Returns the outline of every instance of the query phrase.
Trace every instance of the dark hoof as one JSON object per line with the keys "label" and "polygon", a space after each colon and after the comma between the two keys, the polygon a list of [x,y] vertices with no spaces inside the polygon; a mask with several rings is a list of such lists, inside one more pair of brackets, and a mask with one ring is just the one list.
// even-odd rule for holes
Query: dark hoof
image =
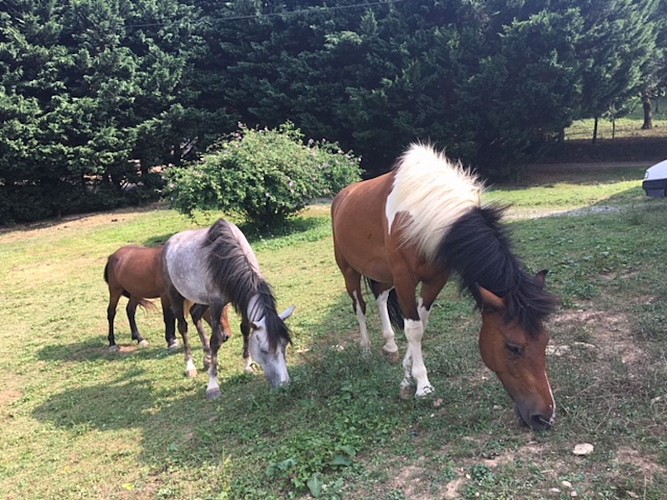
{"label": "dark hoof", "polygon": [[173,351],[179,348],[179,344],[178,340],[174,339],[174,340],[168,343],[168,349],[171,351]]}

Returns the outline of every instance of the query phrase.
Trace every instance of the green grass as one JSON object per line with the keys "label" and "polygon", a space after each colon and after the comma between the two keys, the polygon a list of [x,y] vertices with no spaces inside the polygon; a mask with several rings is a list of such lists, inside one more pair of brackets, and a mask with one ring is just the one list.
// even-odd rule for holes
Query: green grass
{"label": "green grass", "polygon": [[[374,354],[367,358],[359,353],[356,320],[333,258],[327,206],[315,206],[278,235],[262,238],[249,234],[265,274],[274,287],[281,308],[298,305],[290,324],[295,338],[288,360],[293,382],[287,389],[272,393],[261,376],[244,374],[238,320],[221,356],[222,397],[214,402],[205,401],[206,375],[185,379],[182,353],[166,353],[159,312],[139,312],[138,322],[152,346],[140,350],[132,347],[122,301],[116,319],[121,354],[106,351],[106,287],[101,275],[107,254],[127,243],[154,244],[193,224],[167,209],[115,212],[4,232],[0,237],[0,300],[5,310],[4,332],[0,346],[0,491],[5,498],[302,498],[312,493],[324,498],[442,498],[449,489],[464,498],[571,498],[567,480],[580,498],[663,498],[667,487],[667,349],[665,289],[667,237],[662,230],[667,210],[665,201],[646,199],[628,171],[606,172],[599,176],[554,175],[538,185],[498,186],[486,196],[489,201],[514,204],[508,214],[517,250],[530,269],[550,268],[549,285],[563,300],[550,325],[553,346],[569,349],[549,357],[550,375],[559,409],[558,423],[550,432],[536,433],[517,425],[509,399],[496,377],[483,367],[477,347],[478,316],[468,298],[459,296],[454,282],[446,287],[435,306],[424,342],[425,360],[437,395],[428,401],[404,401],[398,398],[402,367],[388,364],[381,354],[377,314],[369,315]],[[593,443],[596,451],[588,457],[574,457],[572,447],[581,442]],[[204,226],[214,215],[197,220]],[[402,353],[406,343],[399,334]]]}
{"label": "green grass", "polygon": [[[601,118],[598,122],[598,139],[626,138],[631,137],[635,138],[658,137],[664,137],[667,133],[667,98],[660,97],[659,102],[653,101],[653,122],[654,128],[649,130],[641,130],[644,118],[642,105],[638,100],[632,112],[627,116],[616,120],[615,127],[611,120]],[[592,139],[594,128],[594,119],[576,120],[571,126],[566,129],[565,134],[565,139]]]}

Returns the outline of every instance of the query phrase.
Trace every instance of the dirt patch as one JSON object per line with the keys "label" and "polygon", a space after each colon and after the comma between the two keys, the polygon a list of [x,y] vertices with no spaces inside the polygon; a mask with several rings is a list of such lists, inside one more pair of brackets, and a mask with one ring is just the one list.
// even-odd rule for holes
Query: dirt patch
{"label": "dirt patch", "polygon": [[574,336],[586,337],[590,336],[590,340],[585,342],[573,342],[569,349],[565,349],[563,345],[551,345],[550,352],[554,355],[564,355],[569,352],[573,355],[586,351],[590,352],[591,348],[595,349],[597,355],[604,359],[620,358],[622,363],[630,365],[637,365],[647,359],[647,354],[636,342],[632,334],[630,319],[626,313],[581,309],[570,311],[564,311],[552,320],[554,327],[574,333]]}

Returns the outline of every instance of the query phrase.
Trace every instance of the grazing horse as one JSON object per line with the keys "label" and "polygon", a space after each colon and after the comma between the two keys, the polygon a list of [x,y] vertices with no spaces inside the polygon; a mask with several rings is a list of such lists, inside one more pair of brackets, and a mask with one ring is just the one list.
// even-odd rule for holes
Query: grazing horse
{"label": "grazing horse", "polygon": [[[481,312],[482,322],[479,343],[483,361],[499,378],[513,400],[518,414],[524,422],[534,429],[545,429],[554,424],[556,407],[546,371],[545,349],[549,338],[543,322],[557,305],[557,299],[544,290],[545,270],[534,276],[530,275],[513,252],[507,231],[501,223],[502,208],[481,206],[482,185],[474,175],[449,162],[444,155],[427,145],[413,144],[389,173],[345,187],[332,202],[332,214],[335,258],[342,273],[359,322],[362,347],[369,351],[370,343],[366,326],[366,305],[362,297],[360,282],[362,275],[369,281],[380,311],[385,353],[398,359],[398,350],[391,324],[388,303],[397,305],[404,322],[404,333],[409,345],[403,361],[404,375],[401,385],[401,397],[409,397],[411,382],[416,381],[416,397],[423,397],[433,392],[423,359],[421,343],[432,305],[453,272],[461,278],[461,286],[470,292]],[[421,290],[417,301],[416,289],[421,282]]]}
{"label": "grazing horse", "polygon": [[212,332],[211,343],[212,358],[209,368],[209,382],[206,392],[207,398],[214,399],[220,396],[217,355],[224,339],[219,320],[223,307],[230,302],[242,316],[242,329],[244,336],[244,343],[255,361],[262,367],[272,387],[276,387],[289,383],[286,359],[286,348],[290,340],[290,332],[284,321],[292,314],[294,307],[279,315],[276,310],[276,301],[270,286],[261,273],[257,259],[245,236],[234,224],[221,219],[207,229],[183,231],[172,236],[165,245],[164,260],[164,275],[171,304],[185,348],[186,373],[190,376],[196,375],[190,349],[183,305],[185,299],[209,306],[212,312]]}
{"label": "grazing horse", "polygon": [[[175,319],[172,313],[163,277],[163,246],[155,247],[148,247],[129,245],[120,248],[108,257],[104,270],[104,277],[109,289],[109,302],[107,310],[109,329],[108,338],[110,350],[115,351],[119,349],[115,342],[114,323],[117,305],[121,295],[129,298],[126,310],[133,338],[141,346],[149,345],[138,329],[135,317],[137,307],[154,308],[153,303],[146,299],[160,298],[165,326],[165,338],[170,349],[178,346],[175,336]],[[201,323],[202,318],[212,325],[210,314],[206,306],[194,304],[188,307],[199,334],[205,354],[205,367],[210,359],[210,347],[208,337]],[[222,315],[223,328],[228,338],[230,330],[227,308]],[[251,360],[247,355],[247,349],[243,348],[247,371],[251,365]]]}

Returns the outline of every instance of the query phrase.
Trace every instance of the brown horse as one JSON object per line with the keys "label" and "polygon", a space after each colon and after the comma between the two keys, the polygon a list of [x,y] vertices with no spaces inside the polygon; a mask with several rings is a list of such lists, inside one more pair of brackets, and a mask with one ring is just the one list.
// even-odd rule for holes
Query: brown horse
{"label": "brown horse", "polygon": [[[369,281],[380,311],[385,353],[398,360],[398,350],[391,325],[388,304],[397,306],[409,347],[403,361],[404,376],[401,386],[401,396],[408,397],[412,381],[416,382],[416,397],[423,397],[433,392],[422,356],[421,342],[432,304],[452,273],[456,273],[481,310],[482,322],[479,343],[483,361],[497,375],[512,398],[520,418],[535,430],[549,428],[555,420],[556,407],[546,371],[545,349],[549,338],[543,322],[555,308],[558,300],[544,290],[545,270],[534,277],[528,273],[513,252],[506,230],[501,223],[502,210],[496,207],[481,207],[479,200],[484,187],[473,175],[448,161],[445,156],[429,146],[415,144],[400,158],[392,171],[376,178],[350,185],[338,194],[332,204],[332,214],[335,257],[342,273],[359,322],[362,346],[368,351],[370,343],[366,327],[366,305],[362,297],[360,281],[362,276]],[[418,302],[415,291],[421,282]]]}
{"label": "brown horse", "polygon": [[[160,298],[165,326],[165,338],[170,349],[178,346],[175,334],[175,320],[163,278],[163,246],[155,247],[131,246],[123,246],[110,256],[104,270],[104,277],[109,289],[109,302],[107,310],[109,329],[108,338],[110,350],[117,351],[114,332],[114,322],[117,305],[121,295],[129,298],[126,310],[133,338],[141,346],[149,345],[138,330],[135,317],[137,306],[153,309],[154,305],[148,299]],[[210,312],[206,306],[191,304],[188,308],[201,340],[205,354],[205,367],[210,359],[210,346],[208,337],[201,323],[201,318],[211,324]],[[228,317],[228,308],[224,308],[221,319],[226,338],[231,335]],[[251,360],[244,344],[244,357],[247,371],[251,370]]]}

